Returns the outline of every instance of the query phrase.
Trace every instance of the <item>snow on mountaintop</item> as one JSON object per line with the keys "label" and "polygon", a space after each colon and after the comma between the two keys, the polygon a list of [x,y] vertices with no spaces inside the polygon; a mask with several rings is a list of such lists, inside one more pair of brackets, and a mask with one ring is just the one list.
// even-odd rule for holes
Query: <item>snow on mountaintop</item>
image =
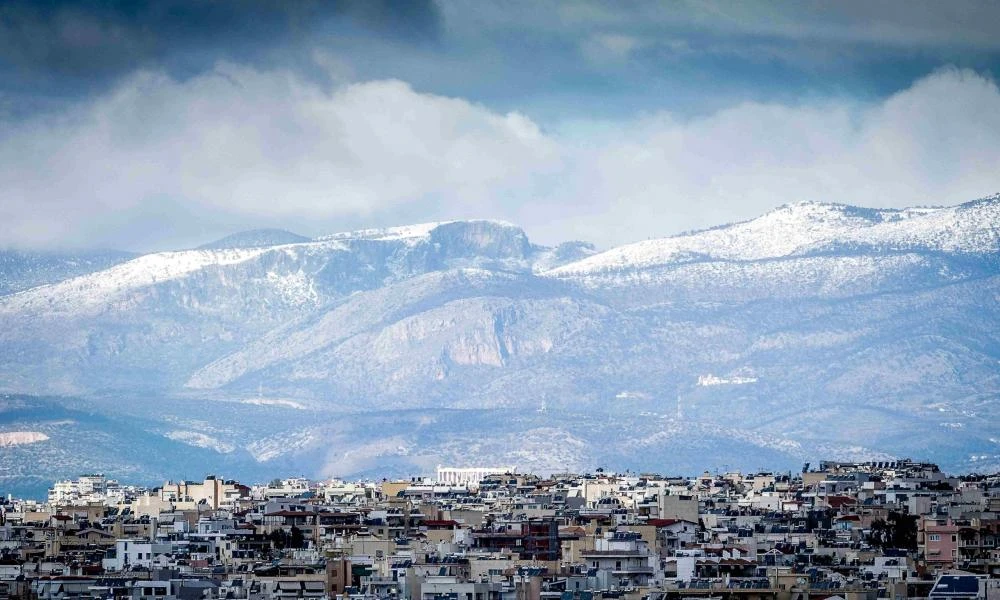
{"label": "snow on mountaintop", "polygon": [[550,276],[568,276],[611,271],[620,269],[649,268],[667,264],[700,260],[750,261],[808,254],[836,245],[860,245],[879,248],[909,249],[920,248],[952,252],[983,253],[997,252],[1000,236],[1000,195],[948,208],[869,209],[839,204],[803,202],[782,206],[756,219],[711,229],[625,245],[549,271]]}
{"label": "snow on mountaintop", "polygon": [[476,219],[460,221],[456,220],[425,223],[384,228],[376,228],[337,233],[316,238],[316,241],[337,240],[371,240],[384,241],[428,238],[434,230],[440,227],[459,223],[474,224],[489,224],[504,228],[517,228],[517,226],[507,222],[496,220]]}
{"label": "snow on mountaintop", "polygon": [[[281,230],[261,230],[229,236],[226,243],[254,245],[270,239],[273,243],[256,247],[203,249],[149,254],[94,272],[0,297],[0,313],[15,313],[22,310],[51,313],[89,311],[129,298],[129,291],[184,277],[202,269],[245,263],[268,253],[286,254],[298,271],[267,271],[268,279],[311,290],[308,272],[297,262],[332,253],[352,253],[355,249],[353,242],[377,242],[413,248],[430,243],[440,261],[429,268],[472,266],[520,270],[558,277],[606,273],[622,269],[635,270],[702,261],[749,261],[840,252],[854,248],[897,251],[925,250],[977,254],[996,253],[1000,247],[1000,195],[948,208],[872,209],[843,205],[802,202],[783,206],[753,220],[662,239],[638,242],[596,254],[592,246],[577,242],[546,248],[531,245],[523,230],[507,222],[488,220],[449,221],[338,233],[308,242]],[[349,263],[335,262],[341,270]]]}
{"label": "snow on mountaintop", "polygon": [[[501,260],[524,260],[531,249],[523,230],[513,225],[496,221],[470,220],[426,224],[340,233],[314,240],[298,241],[299,236],[279,230],[260,230],[235,234],[213,244],[221,247],[147,254],[104,270],[29,289],[0,298],[0,314],[25,310],[39,312],[93,311],[128,298],[134,290],[185,277],[203,269],[245,263],[267,254],[284,254],[295,264],[314,255],[321,264],[323,255],[353,252],[352,241],[373,241],[410,246],[430,242],[439,242],[445,255],[456,253],[452,258],[486,258]],[[299,289],[310,290],[313,271],[305,272],[300,268],[296,272],[267,271],[268,281],[294,288],[289,292],[296,295]],[[336,263],[343,269],[347,264]]]}
{"label": "snow on mountaintop", "polygon": [[139,255],[126,252],[110,250],[94,250],[59,252],[20,250],[8,249],[0,251],[0,295],[5,295],[107,268],[134,258]]}
{"label": "snow on mountaintop", "polygon": [[352,240],[356,239],[375,240],[398,240],[414,238],[423,238],[429,236],[430,232],[442,225],[454,222],[452,221],[444,221],[393,227],[365,229],[346,232],[342,232],[316,238],[317,241],[336,240]]}
{"label": "snow on mountaintop", "polygon": [[45,434],[40,432],[30,431],[11,431],[9,432],[0,432],[0,447],[7,447],[19,445],[30,444],[48,440],[50,438]]}
{"label": "snow on mountaintop", "polygon": [[61,282],[29,289],[0,299],[0,312],[37,309],[46,311],[73,310],[106,302],[108,297],[139,287],[152,285],[164,281],[179,278],[203,268],[215,265],[230,265],[250,260],[270,250],[270,248],[246,249],[193,250],[155,253],[142,256],[105,270],[69,279]]}
{"label": "snow on mountaintop", "polygon": [[890,221],[876,225],[869,229],[850,232],[839,241],[908,250],[922,247],[938,251],[975,254],[988,254],[1000,251],[1000,193],[986,198],[956,206],[926,212],[904,222]]}

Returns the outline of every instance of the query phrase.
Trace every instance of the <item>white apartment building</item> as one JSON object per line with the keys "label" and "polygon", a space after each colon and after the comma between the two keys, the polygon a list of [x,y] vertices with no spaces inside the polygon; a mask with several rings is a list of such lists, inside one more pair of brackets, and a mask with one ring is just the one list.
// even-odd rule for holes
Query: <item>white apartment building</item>
{"label": "white apartment building", "polygon": [[516,468],[508,466],[498,467],[449,467],[437,466],[437,483],[456,485],[477,486],[486,476],[517,472]]}

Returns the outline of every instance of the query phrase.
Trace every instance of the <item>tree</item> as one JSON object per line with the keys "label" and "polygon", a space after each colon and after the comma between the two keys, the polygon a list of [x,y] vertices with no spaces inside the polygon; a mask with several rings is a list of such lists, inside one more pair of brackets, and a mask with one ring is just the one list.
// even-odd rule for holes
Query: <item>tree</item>
{"label": "tree", "polygon": [[272,547],[278,550],[284,549],[288,544],[288,535],[282,529],[277,529],[269,534],[268,537]]}
{"label": "tree", "polygon": [[302,530],[297,527],[293,526],[291,530],[291,534],[288,542],[288,546],[292,548],[305,548],[305,539]]}
{"label": "tree", "polygon": [[897,548],[915,551],[917,547],[917,517],[893,511],[888,514],[888,520],[877,519],[872,522],[867,539],[870,544],[879,548]]}

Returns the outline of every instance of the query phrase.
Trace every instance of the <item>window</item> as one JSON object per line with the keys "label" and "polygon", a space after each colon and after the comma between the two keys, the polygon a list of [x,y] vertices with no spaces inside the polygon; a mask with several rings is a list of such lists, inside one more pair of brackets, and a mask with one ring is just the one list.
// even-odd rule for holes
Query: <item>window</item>
{"label": "window", "polygon": [[939,542],[940,540],[940,534],[929,534],[928,537],[928,541],[935,542]]}
{"label": "window", "polygon": [[957,535],[952,535],[951,538],[952,543],[957,542]]}

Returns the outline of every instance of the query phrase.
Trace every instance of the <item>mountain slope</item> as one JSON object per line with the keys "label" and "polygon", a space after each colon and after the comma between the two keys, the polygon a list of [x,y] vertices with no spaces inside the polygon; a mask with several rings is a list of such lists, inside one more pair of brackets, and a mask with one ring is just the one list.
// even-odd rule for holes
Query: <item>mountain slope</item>
{"label": "mountain slope", "polygon": [[138,386],[165,391],[180,388],[195,370],[280,326],[312,314],[355,293],[380,289],[422,274],[465,268],[487,269],[491,272],[531,272],[535,255],[545,255],[549,249],[533,247],[520,229],[504,223],[471,221],[393,230],[352,232],[310,242],[264,247],[166,252],[146,255],[105,270],[0,298],[0,341],[8,350],[9,359],[0,364],[0,372],[9,391],[76,394],[111,389],[126,390]]}
{"label": "mountain slope", "polygon": [[[130,411],[155,436],[194,447],[226,449],[207,456],[251,457],[257,466],[347,475],[383,464],[419,470],[447,459],[483,462],[522,460],[531,465],[619,461],[623,467],[665,468],[696,463],[698,455],[730,465],[778,460],[790,465],[814,458],[908,455],[941,461],[949,469],[979,469],[1000,464],[1000,448],[995,431],[1000,391],[1000,196],[948,208],[889,210],[806,203],[785,206],[751,221],[596,252],[589,244],[574,241],[552,248],[536,246],[517,226],[493,221],[459,221],[340,233],[309,241],[242,237],[216,248],[146,255],[106,269],[0,297],[0,386],[11,393],[84,395],[97,411]],[[268,414],[263,426],[241,428],[233,423],[233,405],[244,422]],[[369,426],[369,418],[385,422],[384,434]],[[527,432],[559,443],[526,439]]]}
{"label": "mountain slope", "polygon": [[826,252],[852,252],[933,251],[977,255],[996,254],[1000,248],[1000,195],[954,207],[931,209],[865,209],[843,205],[806,202],[784,206],[754,220],[663,239],[645,241],[616,248],[561,267],[551,272],[555,276],[584,276],[626,269],[646,269],[672,264],[709,260],[750,261],[809,255]]}
{"label": "mountain slope", "polygon": [[0,251],[0,296],[47,284],[53,283],[81,275],[106,269],[135,257],[132,253],[116,251],[91,251],[71,253],[41,252],[33,252],[8,249]]}

